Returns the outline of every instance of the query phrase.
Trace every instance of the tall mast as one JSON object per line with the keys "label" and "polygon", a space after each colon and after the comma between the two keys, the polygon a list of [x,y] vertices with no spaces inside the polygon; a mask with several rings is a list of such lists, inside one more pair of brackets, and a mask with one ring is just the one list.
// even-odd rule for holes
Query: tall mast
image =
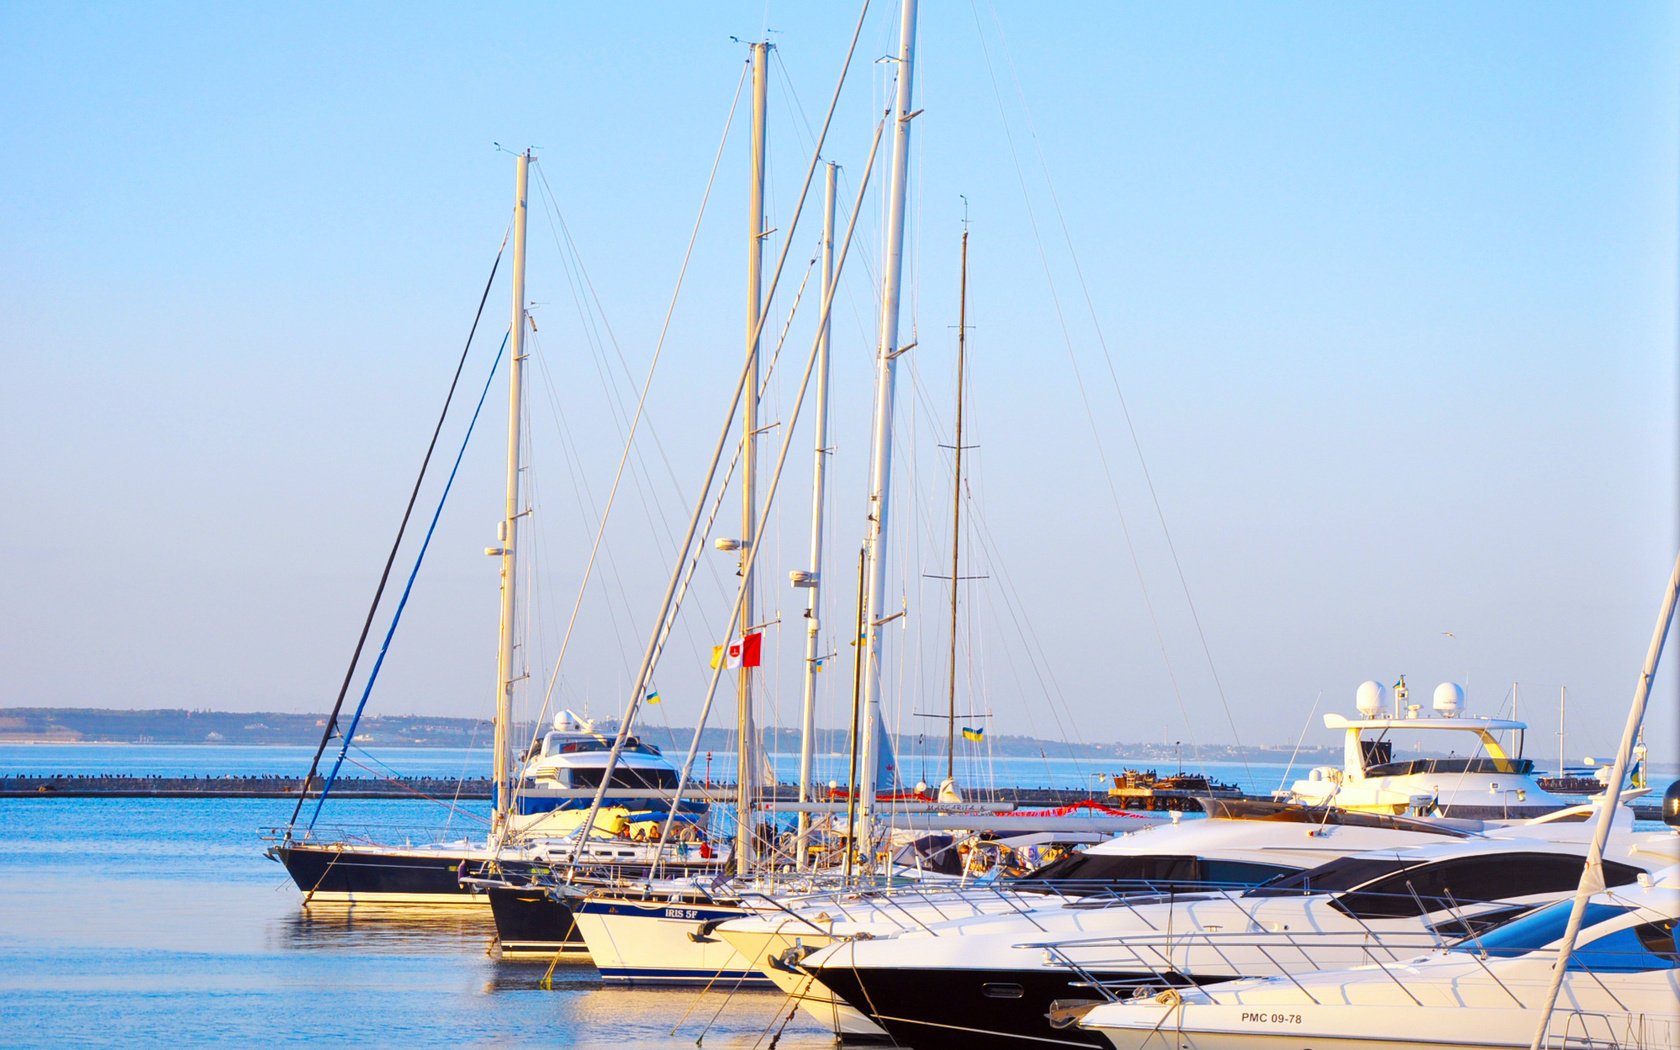
{"label": "tall mast", "polygon": [[966,296],[968,232],[965,227],[962,238],[957,367],[957,379],[951,573],[948,736],[948,756],[947,783],[954,787],[954,765],[956,702],[959,564],[961,505],[962,494],[963,412],[966,324]]}
{"label": "tall mast", "polygon": [[522,409],[522,376],[525,359],[525,278],[528,169],[532,151],[527,150],[516,158],[516,199],[512,282],[511,359],[510,371],[507,464],[504,518],[498,528],[500,563],[500,603],[497,698],[494,725],[494,748],[493,771],[496,795],[493,832],[504,831],[512,806],[511,762],[510,746],[513,688],[519,677],[514,665],[517,523],[520,516],[520,464]]}
{"label": "tall mast", "polygon": [[[748,307],[747,326],[748,385],[744,399],[742,468],[743,524],[739,553],[744,597],[740,608],[739,631],[743,639],[755,625],[752,559],[751,555],[757,511],[756,498],[760,318],[762,311],[762,264],[764,236],[764,189],[768,43],[751,44],[753,75],[753,113],[749,207]],[[757,769],[757,741],[752,709],[751,672],[744,658],[738,671],[737,872],[746,875],[753,861],[752,815]]]}
{"label": "tall mast", "polygon": [[884,731],[881,713],[882,632],[881,623],[886,587],[887,554],[886,545],[891,475],[891,442],[898,333],[910,134],[914,37],[917,0],[903,0],[896,100],[893,154],[881,303],[881,321],[878,347],[874,434],[871,455],[869,508],[866,541],[869,571],[864,626],[866,638],[862,761],[856,790],[861,792],[857,818],[861,837],[867,843],[875,795],[878,732]]}
{"label": "tall mast", "polygon": [[[801,730],[799,797],[801,804],[811,801],[816,676],[820,668],[820,593],[823,567],[822,544],[826,466],[829,452],[827,445],[829,357],[837,164],[829,162],[825,170],[825,201],[821,269],[822,290],[821,313],[823,320],[818,349],[812,502],[812,521],[809,575],[803,579],[807,587],[805,675]],[[795,866],[802,871],[807,865],[810,813],[803,808],[798,813]]]}

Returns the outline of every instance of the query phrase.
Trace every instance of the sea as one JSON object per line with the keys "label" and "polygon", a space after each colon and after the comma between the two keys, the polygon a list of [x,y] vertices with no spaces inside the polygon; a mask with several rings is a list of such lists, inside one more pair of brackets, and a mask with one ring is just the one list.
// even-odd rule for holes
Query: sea
{"label": "sea", "polygon": [[[0,801],[0,1046],[321,1044],[374,1046],[713,1047],[798,1049],[833,1046],[832,1035],[794,1010],[778,991],[605,988],[587,963],[562,963],[545,986],[546,964],[503,962],[492,953],[493,926],[488,915],[452,914],[419,921],[300,908],[298,893],[279,865],[265,856],[265,830],[286,825],[296,804],[288,799],[28,797]],[[284,747],[120,745],[0,745],[0,774],[102,774],[219,777],[270,774],[302,775],[313,749]],[[329,799],[318,816],[306,805],[299,819],[432,841],[483,836],[485,803]],[[392,749],[359,753],[349,776],[388,770],[415,776],[485,775],[490,761],[484,749]],[[1001,784],[1103,790],[1106,767],[1087,759],[995,759],[988,771]],[[1254,792],[1270,791],[1288,774],[1282,765],[1214,763],[1199,770]],[[824,756],[818,778],[841,775],[844,757]],[[779,779],[790,777],[797,758],[780,754],[771,760]]]}

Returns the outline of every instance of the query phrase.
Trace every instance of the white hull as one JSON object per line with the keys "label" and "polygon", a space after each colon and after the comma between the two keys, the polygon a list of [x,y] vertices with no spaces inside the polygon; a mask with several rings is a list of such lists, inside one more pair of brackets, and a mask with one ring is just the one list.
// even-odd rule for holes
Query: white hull
{"label": "white hull", "polygon": [[657,984],[710,984],[769,986],[770,982],[726,940],[704,930],[710,924],[755,913],[746,907],[653,900],[645,901],[590,897],[574,909],[579,930],[604,981]]}
{"label": "white hull", "polygon": [[[1512,1008],[1446,1008],[1424,1009],[1409,1003],[1399,1006],[1297,1004],[1270,1008],[1196,1004],[1174,1010],[1164,1007],[1129,1007],[1126,1026],[1094,1025],[1116,1050],[1240,1050],[1251,1046],[1280,1050],[1462,1050],[1527,1049],[1540,1018],[1537,1011]],[[1547,1048],[1615,1047],[1624,1050],[1667,1050],[1680,1045],[1680,1014],[1630,1014],[1606,1003],[1614,1012],[1559,1010],[1553,1015]]]}
{"label": "white hull", "polygon": [[739,955],[757,967],[758,971],[817,1023],[841,1036],[883,1038],[888,1034],[863,1014],[836,997],[810,974],[773,965],[771,960],[790,950],[802,947],[814,950],[833,944],[835,938],[796,922],[797,930],[786,931],[763,926],[750,930],[720,928],[717,934],[731,944]]}
{"label": "white hull", "polygon": [[[1286,979],[1252,980],[1157,995],[1152,999],[1101,1005],[1089,1011],[1080,1022],[1120,1050],[1219,1050],[1242,1047],[1306,1050],[1383,1047],[1423,1050],[1528,1048],[1541,1025],[1558,950],[1552,936],[1561,934],[1571,905],[1565,902],[1488,933],[1480,940],[1389,966],[1366,966],[1338,972],[1300,973]],[[1669,1050],[1680,1045],[1680,981],[1672,923],[1679,901],[1671,888],[1615,890],[1598,898],[1607,914],[1591,915],[1563,979],[1541,1045],[1552,1049],[1617,1048],[1621,1050]],[[1507,955],[1513,946],[1535,945],[1521,955]]]}

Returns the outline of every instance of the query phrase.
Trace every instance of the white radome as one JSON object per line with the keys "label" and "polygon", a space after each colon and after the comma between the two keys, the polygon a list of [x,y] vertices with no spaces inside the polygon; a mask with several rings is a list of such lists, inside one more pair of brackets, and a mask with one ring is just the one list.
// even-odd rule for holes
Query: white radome
{"label": "white radome", "polygon": [[1356,692],[1356,709],[1366,717],[1373,717],[1383,708],[1385,688],[1378,682],[1373,680],[1368,680],[1360,685]]}
{"label": "white radome", "polygon": [[1451,717],[1459,713],[1462,708],[1465,694],[1463,689],[1460,685],[1450,682],[1445,682],[1437,686],[1433,694],[1433,709],[1446,717]]}

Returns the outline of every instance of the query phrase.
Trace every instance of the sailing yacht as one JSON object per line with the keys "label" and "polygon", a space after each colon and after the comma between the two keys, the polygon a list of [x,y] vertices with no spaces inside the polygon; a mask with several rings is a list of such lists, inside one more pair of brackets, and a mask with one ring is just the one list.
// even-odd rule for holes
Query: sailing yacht
{"label": "sailing yacht", "polygon": [[[493,746],[495,793],[489,840],[393,844],[350,838],[330,839],[296,820],[280,831],[265,854],[283,865],[309,904],[484,905],[488,899],[483,885],[471,880],[493,868],[500,873],[546,870],[563,851],[571,862],[620,869],[647,865],[676,846],[646,845],[616,838],[618,827],[674,816],[691,838],[704,832],[705,802],[674,800],[677,772],[655,747],[632,738],[612,770],[604,759],[611,748],[610,728],[562,710],[522,765],[515,761],[511,737],[513,688],[523,676],[514,666],[515,605],[519,520],[524,514],[521,490],[522,403],[526,329],[525,260],[529,152],[516,156],[512,322],[509,334],[509,420],[505,514],[498,527],[498,544],[485,552],[500,559],[500,619],[497,698]],[[582,815],[600,805],[602,793],[610,819],[584,832]],[[354,735],[355,719],[342,741],[338,761],[343,763]],[[336,709],[316,757],[317,765],[336,727]]]}

